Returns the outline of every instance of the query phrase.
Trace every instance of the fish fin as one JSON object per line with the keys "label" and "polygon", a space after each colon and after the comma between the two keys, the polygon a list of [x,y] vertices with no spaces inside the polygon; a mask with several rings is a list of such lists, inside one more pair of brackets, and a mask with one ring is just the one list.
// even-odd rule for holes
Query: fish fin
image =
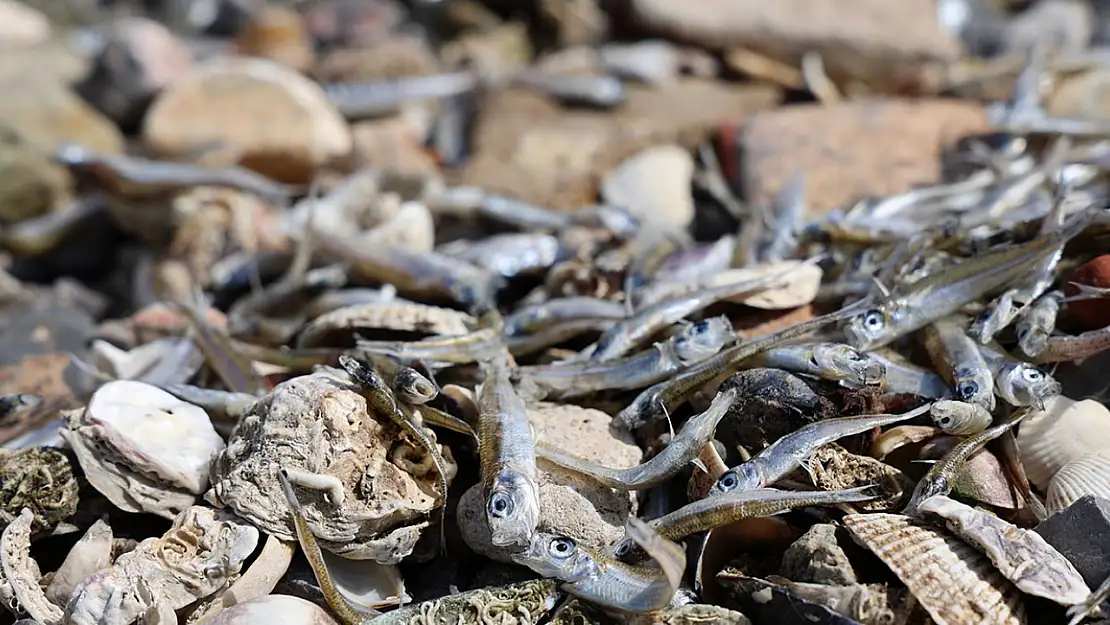
{"label": "fish fin", "polygon": [[691,460],[691,464],[692,464],[699,470],[703,473],[708,475],[709,471],[707,467],[704,462],[700,459],[695,457]]}
{"label": "fish fin", "polygon": [[678,544],[662,536],[646,522],[636,517],[630,516],[626,522],[626,534],[650,556],[659,566],[673,588],[677,589],[685,572],[686,558],[684,549]]}
{"label": "fish fin", "polygon": [[670,440],[674,440],[675,435],[675,431],[673,427],[673,422],[670,415],[668,410],[664,402],[660,401],[659,405],[662,411],[667,422],[670,438]]}

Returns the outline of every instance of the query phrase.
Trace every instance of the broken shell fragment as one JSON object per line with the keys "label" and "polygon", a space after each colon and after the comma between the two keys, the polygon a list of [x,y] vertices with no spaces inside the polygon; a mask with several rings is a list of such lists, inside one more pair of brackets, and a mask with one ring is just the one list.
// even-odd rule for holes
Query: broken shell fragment
{"label": "broken shell fragment", "polygon": [[1048,487],[1046,497],[1046,507],[1049,515],[1059,512],[1086,495],[1093,495],[1110,499],[1110,449],[1087,454],[1067,464],[1054,475]]}
{"label": "broken shell fragment", "polygon": [[0,568],[5,586],[10,588],[13,601],[5,596],[10,606],[18,606],[36,621],[45,625],[55,625],[61,622],[63,615],[62,610],[47,599],[39,583],[41,575],[37,562],[30,555],[30,541],[33,516],[30,510],[25,508],[16,519],[7,526],[0,537]]}
{"label": "broken shell fragment", "polygon": [[779,280],[754,293],[739,295],[726,301],[766,310],[784,310],[796,308],[811,303],[816,298],[823,276],[821,269],[814,264],[795,260],[787,260],[748,268],[730,269],[716,273],[704,279],[691,281],[659,282],[646,288],[640,304],[645,306],[702,289],[742,283],[777,274],[783,274]]}
{"label": "broken shell fragment", "polygon": [[805,465],[809,470],[810,479],[817,488],[824,490],[842,490],[876,484],[882,498],[872,501],[861,502],[852,504],[862,510],[888,510],[898,508],[907,501],[913,489],[913,481],[898,469],[871,457],[853,454],[836,444],[829,444],[820,448]]}
{"label": "broken shell fragment", "polygon": [[348,306],[321,315],[307,325],[298,338],[297,346],[301,348],[327,346],[332,334],[341,334],[346,337],[360,331],[385,330],[417,332],[431,335],[448,336],[467,334],[477,325],[476,319],[460,311],[398,299],[387,301]]}
{"label": "broken shell fragment", "polygon": [[111,527],[101,518],[90,527],[82,537],[73,547],[60,567],[54,574],[45,592],[48,599],[56,605],[63,606],[67,603],[77,585],[91,575],[111,565],[113,534]]}
{"label": "broken shell fragment", "polygon": [[76,513],[78,502],[78,483],[68,457],[60,451],[46,447],[31,447],[0,456],[0,524],[6,525],[14,520],[24,508],[30,509],[34,516],[32,531],[36,534],[52,531],[60,523]]}
{"label": "broken shell fragment", "polygon": [[995,569],[986,557],[961,540],[902,515],[874,513],[848,515],[842,520],[854,539],[881,559],[898,577],[939,625],[961,625],[965,623],[987,623],[997,625],[1018,625],[1026,622],[1021,592]]}
{"label": "broken shell fragment", "polygon": [[120,556],[113,565],[90,576],[78,585],[66,607],[65,618],[72,623],[130,623],[153,608],[177,610],[215,593],[238,574],[244,562],[255,550],[259,536],[258,530],[227,513],[201,507],[191,507],[176,518],[173,526],[164,536],[143,540],[134,550]]}
{"label": "broken shell fragment", "polygon": [[1064,605],[1073,605],[1083,602],[1090,594],[1090,590],[1079,573],[1069,561],[1035,532],[1019,528],[990,513],[967,505],[942,495],[927,498],[919,505],[918,510],[944,519],[948,528],[970,544],[982,550],[991,560],[999,571],[1025,593],[1049,599]]}
{"label": "broken shell fragment", "polygon": [[1030,481],[1041,489],[1047,488],[1053,476],[1067,464],[1089,453],[1110,448],[1110,410],[1100,402],[1090,399],[1076,401],[1061,395],[1045,400],[1045,410],[1035,412],[1026,417],[1019,427],[1017,437],[1021,460]]}
{"label": "broken shell fragment", "polygon": [[535,623],[544,622],[546,616],[554,607],[561,594],[558,588],[560,582],[550,579],[541,579],[511,584],[501,587],[482,588],[461,593],[451,594],[440,598],[419,603],[392,611],[374,618],[374,625],[407,625],[418,622],[430,625],[447,625],[489,623]]}

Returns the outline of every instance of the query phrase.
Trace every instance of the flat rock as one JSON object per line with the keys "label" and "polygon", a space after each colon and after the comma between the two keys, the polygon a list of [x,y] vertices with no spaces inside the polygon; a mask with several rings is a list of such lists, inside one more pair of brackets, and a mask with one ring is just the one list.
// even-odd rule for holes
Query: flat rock
{"label": "flat rock", "polygon": [[1007,25],[1003,39],[1003,52],[1010,54],[1025,54],[1038,45],[1044,45],[1063,53],[1077,53],[1086,49],[1092,40],[1097,25],[1095,11],[1090,2],[1082,0],[1038,0],[1028,9],[1010,21]]}
{"label": "flat rock", "polygon": [[977,104],[943,100],[890,100],[853,102],[827,106],[809,104],[786,107],[756,115],[744,126],[740,140],[743,159],[741,166],[742,182],[751,200],[768,203],[800,169],[805,171],[809,213],[819,215],[839,205],[866,196],[879,196],[900,193],[916,186],[939,182],[941,174],[939,162],[940,151],[965,135],[987,129],[984,109]]}
{"label": "flat rock", "polygon": [[239,33],[235,41],[235,49],[239,54],[272,60],[298,71],[306,71],[314,64],[315,56],[312,43],[301,15],[289,7],[270,5],[257,12]]}
{"label": "flat rock", "polygon": [[1086,495],[1064,510],[1048,518],[1035,528],[1036,532],[1071,562],[1090,588],[1097,588],[1110,574],[1110,500]]}
{"label": "flat rock", "polygon": [[960,43],[942,29],[933,0],[905,0],[893,3],[886,0],[780,0],[770,3],[759,0],[633,0],[631,6],[636,19],[651,30],[670,37],[715,49],[742,47],[794,67],[808,50],[820,53],[829,76],[863,81],[874,87],[898,88],[920,80],[919,75],[929,64],[954,60],[960,53]]}
{"label": "flat rock", "polygon": [[435,160],[429,152],[424,149],[419,125],[403,113],[389,118],[359,121],[352,125],[353,149],[352,159],[356,167],[372,167],[404,176],[409,175],[419,178],[437,175],[438,169]]}
{"label": "flat rock", "polygon": [[[633,493],[606,488],[589,478],[539,460],[540,510],[539,530],[568,536],[591,549],[605,549],[623,538],[625,519],[636,511]],[[528,410],[535,438],[589,460],[615,468],[633,467],[640,462],[643,452],[625,435],[616,435],[609,430],[611,418],[601,411],[574,406],[542,403]],[[470,548],[481,555],[503,562],[512,562],[505,550],[493,546],[489,538],[481,483],[464,492],[457,509],[458,523],[465,541]]]}
{"label": "flat rock", "polygon": [[609,204],[625,207],[644,224],[670,231],[687,228],[693,219],[695,210],[691,187],[694,165],[693,159],[689,152],[676,145],[662,145],[646,149],[627,159],[609,173],[602,182],[601,189],[602,198]]}
{"label": "flat rock", "polygon": [[58,143],[65,141],[76,142],[94,151],[116,153],[123,150],[123,138],[116,125],[79,97],[53,74],[14,73],[6,74],[0,71],[0,90],[4,95],[0,99],[0,118],[30,146],[50,153]]}
{"label": "flat rock", "polygon": [[776,105],[781,92],[767,85],[741,85],[689,78],[657,88],[629,85],[627,102],[615,111],[565,110],[541,95],[520,89],[507,89],[493,92],[480,115],[474,132],[474,157],[460,168],[448,174],[452,184],[470,184],[551,208],[566,210],[594,202],[601,177],[625,159],[652,145],[676,144],[691,149],[723,124],[742,120],[756,112]]}
{"label": "flat rock", "polygon": [[46,151],[28,142],[15,128],[0,122],[0,223],[18,222],[50,211],[69,197],[68,189],[72,183],[72,177],[66,169],[54,163]]}
{"label": "flat rock", "polygon": [[365,47],[336,49],[323,56],[313,69],[312,75],[322,82],[360,82],[430,74],[439,69],[439,61],[427,42],[420,38],[412,36],[394,36],[371,44]]}
{"label": "flat rock", "polygon": [[837,527],[831,524],[815,524],[783,553],[782,575],[793,581],[816,583],[831,585],[855,585],[858,581],[855,572],[847,555],[838,543]]}
{"label": "flat rock", "polygon": [[196,68],[162,93],[152,106],[144,122],[143,139],[155,151],[167,156],[196,153],[218,145],[239,154],[239,164],[284,182],[307,185],[319,168],[348,156],[352,146],[351,134],[345,121],[327,100],[317,84],[272,60],[242,59],[218,59]]}

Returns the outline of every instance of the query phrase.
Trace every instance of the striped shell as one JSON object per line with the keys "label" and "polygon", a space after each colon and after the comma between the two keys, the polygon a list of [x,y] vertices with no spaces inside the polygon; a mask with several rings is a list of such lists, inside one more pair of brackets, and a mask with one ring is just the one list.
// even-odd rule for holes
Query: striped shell
{"label": "striped shell", "polygon": [[460,335],[468,333],[477,323],[473,317],[461,311],[402,300],[393,300],[348,306],[326,313],[316,318],[304,328],[298,340],[298,347],[317,347],[332,332],[364,330],[385,330],[422,332],[432,335]]}
{"label": "striped shell", "polygon": [[1019,427],[1017,438],[1022,463],[1031,482],[1041,489],[1046,489],[1053,476],[1068,463],[1090,453],[1110,448],[1110,410],[1096,400],[1076,401],[1063,396],[1056,396],[1045,401],[1045,410],[1036,412],[1026,417]]}
{"label": "striped shell", "polygon": [[1053,514],[1066,508],[1085,495],[1093,495],[1110,499],[1110,448],[1085,455],[1069,463],[1059,470],[1052,479],[1047,490],[1046,505],[1049,514]]}
{"label": "striped shell", "polygon": [[970,623],[986,625],[1014,625],[1026,623],[1022,593],[996,570],[987,557],[959,539],[902,515],[875,513],[847,515],[843,520],[854,540],[874,553],[895,573],[938,625],[964,625]]}

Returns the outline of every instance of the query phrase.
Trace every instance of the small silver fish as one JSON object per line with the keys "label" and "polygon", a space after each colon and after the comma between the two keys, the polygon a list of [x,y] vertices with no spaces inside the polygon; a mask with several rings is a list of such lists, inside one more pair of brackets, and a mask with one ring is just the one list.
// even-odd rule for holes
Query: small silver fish
{"label": "small silver fish", "polygon": [[988,364],[994,370],[995,388],[998,395],[1013,406],[1035,406],[1043,410],[1045,400],[1061,393],[1062,389],[1061,384],[1046,372],[1035,365],[1016,359],[995,343],[979,347]]}

